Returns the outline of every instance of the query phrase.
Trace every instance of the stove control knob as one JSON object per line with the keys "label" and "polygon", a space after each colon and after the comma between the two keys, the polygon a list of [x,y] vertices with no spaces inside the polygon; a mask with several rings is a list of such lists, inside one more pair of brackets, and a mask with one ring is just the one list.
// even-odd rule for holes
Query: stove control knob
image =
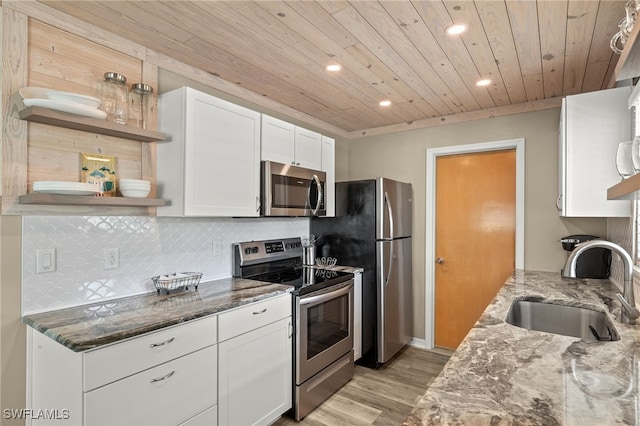
{"label": "stove control knob", "polygon": [[252,253],[254,254],[258,253],[259,250],[257,246],[254,246],[251,250]]}
{"label": "stove control knob", "polygon": [[244,253],[248,255],[251,254],[251,248],[248,247],[244,249]]}
{"label": "stove control knob", "polygon": [[285,247],[286,249],[290,249],[292,245],[291,243],[285,243]]}

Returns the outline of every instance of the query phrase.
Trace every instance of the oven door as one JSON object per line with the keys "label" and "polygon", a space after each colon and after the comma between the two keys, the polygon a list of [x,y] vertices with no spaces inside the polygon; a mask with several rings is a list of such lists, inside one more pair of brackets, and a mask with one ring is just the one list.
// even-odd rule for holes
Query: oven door
{"label": "oven door", "polygon": [[353,280],[349,280],[318,292],[311,293],[296,297],[296,318],[297,332],[296,355],[296,384],[299,385],[353,349],[353,306],[354,302],[353,289]]}
{"label": "oven door", "polygon": [[262,215],[267,216],[326,216],[326,211],[324,198],[325,194],[324,188],[326,179],[326,172],[319,171],[268,161],[262,161]]}

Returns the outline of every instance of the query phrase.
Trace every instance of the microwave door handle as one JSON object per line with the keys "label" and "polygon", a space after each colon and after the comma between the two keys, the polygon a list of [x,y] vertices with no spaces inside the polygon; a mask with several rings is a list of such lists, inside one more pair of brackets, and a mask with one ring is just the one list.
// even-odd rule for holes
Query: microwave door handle
{"label": "microwave door handle", "polygon": [[[321,183],[317,175],[314,174],[312,178],[314,183],[317,187],[318,194],[318,198],[314,209],[312,209],[312,213],[315,217],[317,215],[321,205],[322,199],[323,196]],[[311,192],[309,189],[308,196],[308,201],[310,205],[311,203],[310,196]]]}

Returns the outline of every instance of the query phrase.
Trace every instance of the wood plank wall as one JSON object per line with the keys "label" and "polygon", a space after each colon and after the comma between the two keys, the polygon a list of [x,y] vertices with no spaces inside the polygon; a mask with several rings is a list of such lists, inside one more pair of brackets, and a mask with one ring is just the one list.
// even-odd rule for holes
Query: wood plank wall
{"label": "wood plank wall", "polygon": [[[48,88],[79,93],[99,97],[99,88],[105,72],[110,71],[118,72],[126,76],[128,84],[142,81],[143,64],[141,60],[127,55],[48,25],[29,17],[28,24],[28,63],[27,82],[28,86]],[[84,152],[108,155],[116,157],[117,177],[133,178],[151,177],[147,171],[142,172],[143,148],[140,142],[35,123],[28,123],[28,159],[27,174],[28,192],[30,192],[34,181],[47,180],[80,181],[80,154]],[[157,82],[157,74],[148,78]],[[149,165],[148,159],[144,162]]]}

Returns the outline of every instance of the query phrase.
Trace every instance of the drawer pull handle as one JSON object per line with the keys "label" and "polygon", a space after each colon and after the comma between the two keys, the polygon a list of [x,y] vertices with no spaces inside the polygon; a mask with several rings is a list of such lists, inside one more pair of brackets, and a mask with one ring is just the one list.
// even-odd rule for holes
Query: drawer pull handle
{"label": "drawer pull handle", "polygon": [[264,309],[258,312],[253,312],[253,315],[257,315],[265,313],[267,310],[267,308],[264,308]]}
{"label": "drawer pull handle", "polygon": [[175,340],[173,337],[163,342],[159,343],[155,343],[148,345],[152,348],[159,347],[169,344]]}
{"label": "drawer pull handle", "polygon": [[150,383],[154,383],[158,382],[163,381],[170,378],[171,377],[175,374],[175,370],[171,372],[164,376],[159,378],[155,378],[150,380]]}

